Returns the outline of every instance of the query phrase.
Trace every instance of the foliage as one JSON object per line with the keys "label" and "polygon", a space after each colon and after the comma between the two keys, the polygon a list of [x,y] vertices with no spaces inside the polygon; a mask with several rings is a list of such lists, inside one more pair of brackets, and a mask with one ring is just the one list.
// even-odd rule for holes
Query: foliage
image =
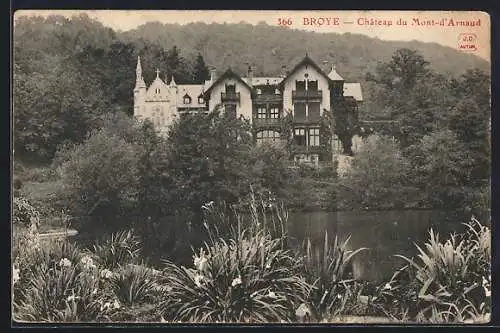
{"label": "foliage", "polygon": [[[93,132],[84,143],[76,146],[72,150],[66,151],[68,155],[63,158],[62,171],[62,177],[67,203],[73,214],[79,216],[95,216],[108,223],[100,226],[104,228],[117,229],[113,224],[117,219],[126,217],[135,207],[137,199],[138,176],[137,163],[138,155],[136,146],[127,142],[123,139],[105,129]],[[91,226],[80,225],[78,229],[84,229]]]}
{"label": "foliage", "polygon": [[206,115],[200,114],[184,116],[170,128],[168,141],[171,148],[169,155],[170,160],[169,171],[174,180],[176,191],[175,209],[193,212],[195,216],[195,222],[201,216],[201,206],[205,203],[211,201],[224,201],[233,204],[250,186],[246,165],[252,142],[250,131],[250,126],[247,121],[222,114],[215,110]]}
{"label": "foliage", "polygon": [[167,263],[165,272],[170,290],[162,304],[164,316],[174,320],[204,322],[276,322],[293,319],[294,309],[304,302],[309,286],[299,277],[292,273],[299,264],[289,251],[282,249],[280,239],[273,239],[263,231],[247,239],[245,230],[240,230],[239,239],[226,241],[222,239],[211,243],[194,256],[196,269],[178,267],[172,263]]}
{"label": "foliage", "polygon": [[420,321],[432,321],[462,322],[466,320],[481,318],[491,312],[491,230],[487,227],[482,225],[474,217],[467,226],[467,231],[461,235],[454,234],[444,242],[440,242],[438,234],[434,233],[431,228],[429,233],[430,237],[425,246],[425,250],[416,245],[419,252],[418,261],[398,255],[409,264],[396,272],[393,277],[378,293],[380,299],[376,301],[386,305],[392,302],[392,306]]}
{"label": "foliage", "polygon": [[249,220],[245,220],[238,214],[235,219],[230,219],[224,208],[207,208],[209,214],[205,224],[209,236],[207,241],[197,254],[194,250],[194,268],[179,267],[169,260],[164,268],[165,283],[167,291],[160,306],[164,317],[175,321],[218,322],[276,322],[293,320],[295,309],[305,302],[310,286],[296,273],[300,271],[301,263],[287,247],[286,216],[277,205],[270,215],[266,208],[270,207],[252,193],[248,202]]}
{"label": "foliage", "polygon": [[142,265],[136,265],[128,264],[128,265],[120,267],[115,273],[112,279],[112,287],[120,302],[125,305],[132,306],[148,302],[152,303],[156,300],[157,286],[155,279],[156,277],[151,269]]}
{"label": "foliage", "polygon": [[209,71],[201,53],[199,53],[196,57],[193,73],[193,81],[197,83],[204,83],[205,81],[210,79]]}
{"label": "foliage", "polygon": [[409,148],[407,154],[409,159],[413,162],[412,167],[408,175],[411,182],[417,186],[427,194],[427,201],[432,205],[439,207],[460,207],[467,203],[463,200],[464,195],[463,186],[470,184],[471,178],[471,171],[475,162],[459,142],[455,134],[449,130],[441,130],[424,136],[416,145]]}
{"label": "foliage", "polygon": [[18,264],[27,258],[31,251],[39,245],[38,230],[40,223],[40,216],[38,210],[33,207],[25,198],[14,197],[13,201],[12,224],[12,257]]}
{"label": "foliage", "polygon": [[24,198],[19,198],[17,197],[13,199],[13,214],[12,212],[13,219],[12,221],[14,225],[18,224],[28,228],[32,226],[36,228],[40,225],[40,219],[39,212]]}
{"label": "foliage", "polygon": [[347,169],[345,176],[340,179],[341,189],[347,189],[350,191],[345,195],[353,196],[351,206],[372,207],[399,207],[403,205],[402,198],[413,189],[408,186],[406,178],[410,167],[409,163],[402,154],[397,145],[391,138],[387,137],[374,135],[367,138],[361,150],[352,161],[350,168]]}
{"label": "foliage", "polygon": [[312,311],[311,315],[318,321],[331,316],[350,314],[358,304],[359,293],[353,291],[357,289],[360,293],[359,284],[349,274],[349,269],[353,259],[357,254],[367,249],[361,248],[351,251],[348,246],[349,237],[341,243],[336,236],[332,245],[326,232],[325,234],[323,248],[313,247],[309,238],[301,252],[303,255],[303,270],[307,282],[313,286],[307,300],[311,306]]}
{"label": "foliage", "polygon": [[99,270],[90,257],[86,256],[75,246],[65,241],[50,241],[42,247],[36,248],[19,263],[19,279],[14,283],[13,296],[14,319],[22,321],[53,322],[82,322],[106,320],[115,310],[111,306],[114,298],[106,286],[107,282],[100,278]]}
{"label": "foliage", "polygon": [[124,230],[111,234],[111,236],[105,238],[102,242],[97,241],[92,247],[91,252],[98,258],[96,258],[100,265],[112,269],[116,268],[122,265],[135,262],[138,258],[141,247],[141,243],[136,235],[134,235],[132,230]]}
{"label": "foliage", "polygon": [[359,113],[357,109],[357,105],[356,101],[351,98],[344,97],[334,102],[336,103],[334,127],[334,134],[338,137],[342,144],[343,149],[343,153],[349,155],[353,155],[352,146],[352,140],[353,136],[359,132]]}
{"label": "foliage", "polygon": [[[283,199],[286,195],[286,188],[293,177],[293,173],[289,168],[289,156],[284,146],[277,144],[264,144],[253,147],[250,153],[250,158],[249,163],[251,168],[249,171],[252,178],[253,187],[258,191],[256,192],[268,190],[279,198]],[[260,190],[257,189],[258,186]]]}

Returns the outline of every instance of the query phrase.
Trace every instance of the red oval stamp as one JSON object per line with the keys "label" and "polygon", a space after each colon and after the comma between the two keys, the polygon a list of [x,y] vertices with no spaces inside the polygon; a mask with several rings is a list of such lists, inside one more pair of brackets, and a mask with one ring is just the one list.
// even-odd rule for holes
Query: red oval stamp
{"label": "red oval stamp", "polygon": [[473,33],[461,33],[459,35],[457,48],[462,51],[466,51],[471,52],[477,51],[478,48],[477,43],[477,35]]}

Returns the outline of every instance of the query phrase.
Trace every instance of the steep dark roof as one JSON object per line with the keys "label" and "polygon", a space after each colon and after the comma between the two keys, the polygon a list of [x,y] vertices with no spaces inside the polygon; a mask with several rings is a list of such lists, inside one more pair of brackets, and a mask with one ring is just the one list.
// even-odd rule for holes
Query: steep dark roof
{"label": "steep dark roof", "polygon": [[323,76],[327,79],[328,82],[331,82],[331,80],[325,72],[310,58],[306,55],[287,75],[279,84],[280,87],[283,86],[290,76],[294,74],[297,70],[306,65],[309,65],[315,69]]}
{"label": "steep dark roof", "polygon": [[205,95],[209,94],[213,88],[223,80],[226,78],[231,77],[235,78],[245,86],[251,91],[252,90],[250,86],[237,74],[230,68],[229,68],[214,82],[213,82],[205,92]]}

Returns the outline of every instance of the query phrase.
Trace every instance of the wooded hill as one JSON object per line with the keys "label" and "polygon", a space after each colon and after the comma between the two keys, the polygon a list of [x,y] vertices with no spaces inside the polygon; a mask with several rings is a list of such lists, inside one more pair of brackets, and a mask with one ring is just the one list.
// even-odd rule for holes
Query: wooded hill
{"label": "wooded hill", "polygon": [[444,74],[461,75],[466,69],[477,68],[489,72],[490,66],[488,62],[476,56],[434,43],[395,41],[386,41],[358,34],[318,33],[271,26],[262,23],[255,26],[246,23],[232,24],[216,24],[194,23],[182,26],[177,24],[164,24],[157,22],[151,22],[129,31],[118,34],[119,39],[139,44],[141,40],[158,44],[166,48],[176,45],[187,55],[201,53],[207,64],[214,66],[219,70],[230,67],[244,74],[248,62],[255,67],[256,75],[275,75],[280,73],[282,65],[293,66],[303,58],[306,51],[321,66],[325,67],[323,61],[336,63],[338,70],[347,80],[362,82],[366,72],[373,71],[378,62],[387,62],[397,48],[407,48],[417,50],[430,63],[432,68]]}

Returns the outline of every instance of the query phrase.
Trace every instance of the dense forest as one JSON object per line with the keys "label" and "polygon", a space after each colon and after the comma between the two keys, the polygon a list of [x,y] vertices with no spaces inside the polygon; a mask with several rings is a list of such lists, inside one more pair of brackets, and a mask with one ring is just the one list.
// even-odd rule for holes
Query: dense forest
{"label": "dense forest", "polygon": [[14,26],[14,66],[15,150],[21,154],[50,158],[59,145],[69,142],[80,142],[92,128],[100,127],[101,115],[117,111],[131,114],[133,105],[132,95],[137,54],[142,56],[145,81],[151,83],[156,68],[160,69],[163,77],[168,81],[173,73],[178,83],[194,83],[207,77],[207,67],[214,66],[220,72],[230,67],[243,74],[248,63],[255,67],[256,75],[277,75],[285,64],[290,70],[306,53],[326,70],[331,63],[336,63],[338,70],[348,82],[361,82],[365,101],[360,118],[369,119],[387,117],[388,107],[380,102],[380,85],[366,75],[376,71],[379,64],[389,61],[395,49],[406,48],[418,51],[429,63],[430,69],[447,77],[459,77],[469,69],[477,68],[489,74],[489,63],[477,57],[435,44],[416,42],[398,42],[386,41],[353,34],[317,33],[274,27],[262,23],[255,26],[248,24],[212,24],[196,23],[185,25],[172,25],[153,22],[125,32],[115,31],[84,15],[68,19],[61,16],[39,17],[19,17]]}

